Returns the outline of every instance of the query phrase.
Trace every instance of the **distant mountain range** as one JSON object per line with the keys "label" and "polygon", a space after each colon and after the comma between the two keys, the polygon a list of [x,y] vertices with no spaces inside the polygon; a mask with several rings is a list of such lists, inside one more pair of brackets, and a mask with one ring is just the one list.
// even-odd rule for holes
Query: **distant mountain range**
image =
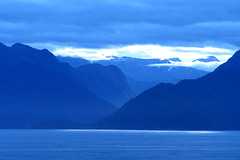
{"label": "distant mountain range", "polygon": [[75,69],[64,63],[59,63],[55,56],[45,49],[43,50],[38,50],[22,44],[17,43],[10,47],[8,47],[0,43],[0,124],[0,128],[17,128],[28,127],[35,123],[40,123],[44,124],[44,121],[59,125],[58,120],[67,124],[73,124],[92,122],[105,117],[116,111],[116,107],[109,102],[115,103],[119,105],[130,99],[133,95],[128,86],[124,76],[119,69],[113,66],[106,67],[99,65],[88,65]]}
{"label": "distant mountain range", "polygon": [[94,124],[94,128],[121,129],[141,129],[186,130],[240,130],[240,59],[240,51],[238,51],[225,63],[218,67],[215,71],[195,80],[185,80],[181,81],[175,85],[162,83],[144,92],[135,98],[126,103],[123,107],[107,118],[100,121]]}
{"label": "distant mountain range", "polygon": [[104,65],[114,65],[120,68],[126,76],[138,81],[147,81],[172,82],[176,82],[182,79],[193,79],[198,78],[206,74],[207,74],[207,72],[201,71],[188,67],[183,67],[179,66],[175,67],[171,66],[149,66],[152,64],[170,64],[173,62],[180,62],[182,61],[178,58],[173,58],[161,60],[159,59],[143,59],[128,57],[112,57],[112,59],[108,60],[104,60],[94,61],[94,63],[98,63]]}
{"label": "distant mountain range", "polygon": [[[56,57],[46,49],[42,50],[38,50],[26,45],[18,43],[10,47],[0,44],[0,128],[95,128],[118,129],[162,129],[167,130],[171,129],[178,130],[234,130],[240,129],[240,59],[240,51],[236,52],[227,62],[217,68],[214,72],[207,74],[207,72],[201,71],[188,67],[172,67],[168,66],[154,67],[148,66],[151,64],[169,64],[181,62],[180,58],[174,58],[162,60],[158,59],[142,59],[127,57],[113,57],[109,60],[90,61],[79,58]],[[216,57],[209,57],[195,60],[205,63],[216,62]],[[176,82],[180,79],[188,78],[176,84],[164,83],[159,82]],[[150,89],[141,93],[146,87]],[[134,96],[140,93],[137,97]]]}
{"label": "distant mountain range", "polygon": [[206,63],[211,62],[220,62],[220,60],[219,60],[214,56],[209,56],[205,58],[202,58],[198,59],[192,61],[195,62],[197,61]]}
{"label": "distant mountain range", "polygon": [[[127,79],[129,85],[133,92],[137,95],[145,90],[150,88],[156,85],[161,82],[172,83],[174,84],[178,82],[183,79],[194,79],[198,78],[207,74],[208,72],[200,70],[195,69],[190,67],[178,66],[149,66],[155,64],[170,64],[174,62],[181,62],[180,58],[159,59],[146,59],[127,57],[120,57],[112,56],[107,60],[87,61],[90,63],[97,63],[106,66],[110,65],[114,65],[121,69],[121,70],[125,75]],[[86,63],[85,59],[74,57],[59,57],[58,55],[58,59],[63,62],[69,63],[71,66],[76,67],[77,65],[81,66],[81,65]]]}

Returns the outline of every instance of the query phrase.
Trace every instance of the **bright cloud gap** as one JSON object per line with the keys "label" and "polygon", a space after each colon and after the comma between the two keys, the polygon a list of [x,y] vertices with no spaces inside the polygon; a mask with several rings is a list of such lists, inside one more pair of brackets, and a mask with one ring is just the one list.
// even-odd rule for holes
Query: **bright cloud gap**
{"label": "bright cloud gap", "polygon": [[194,47],[174,47],[155,45],[131,45],[123,47],[115,48],[98,49],[80,48],[66,47],[54,49],[53,52],[56,55],[64,56],[81,57],[90,60],[97,60],[108,59],[112,56],[117,56],[121,57],[126,56],[138,58],[147,58],[145,59],[155,58],[164,59],[176,57],[180,58],[183,62],[188,62],[196,59],[205,57],[210,56],[212,55],[217,57],[220,61],[225,61],[232,55],[234,51],[230,49],[219,48],[209,47],[200,48]]}
{"label": "bright cloud gap", "polygon": [[[114,56],[122,57],[125,56],[139,58],[149,59],[154,58],[163,59],[174,58],[178,57],[182,62],[176,62],[178,63],[173,62],[170,64],[154,64],[150,66],[172,66],[170,67],[178,66],[182,66],[196,68],[202,70],[208,71],[212,71],[221,64],[231,57],[234,51],[230,49],[211,47],[205,47],[201,48],[195,47],[174,47],[155,45],[130,45],[125,47],[113,48],[100,49],[78,48],[66,47],[54,49],[53,53],[58,56],[62,56],[79,57],[89,60],[105,60],[110,59]],[[205,58],[209,56],[214,56],[221,61],[219,62],[212,62],[206,63],[197,61],[193,62],[191,61],[201,58]]]}

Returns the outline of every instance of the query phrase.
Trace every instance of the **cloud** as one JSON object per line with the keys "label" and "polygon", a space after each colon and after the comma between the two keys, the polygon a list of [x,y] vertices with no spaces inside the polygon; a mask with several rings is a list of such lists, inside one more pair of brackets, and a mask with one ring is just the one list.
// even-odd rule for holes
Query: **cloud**
{"label": "cloud", "polygon": [[152,64],[148,66],[151,67],[159,67],[163,66],[176,67],[181,66],[194,68],[199,70],[203,70],[209,72],[210,72],[214,71],[217,67],[223,63],[224,62],[210,62],[206,63],[197,61],[195,62],[173,62],[169,64]]}
{"label": "cloud", "polygon": [[199,1],[193,0],[125,0],[50,0],[1,0],[0,3],[1,8],[0,13],[0,32],[1,42],[10,45],[17,42],[25,43],[38,48],[46,48],[58,55],[71,56],[80,56],[84,58],[92,60],[99,59],[106,59],[110,56],[129,56],[141,58],[167,58],[178,57],[184,62],[174,65],[184,65],[199,68],[212,69],[218,65],[217,63],[192,63],[192,59],[202,58],[210,55],[214,55],[222,62],[226,61],[240,46],[240,19],[239,0],[203,0]]}
{"label": "cloud", "polygon": [[167,46],[191,46],[200,47],[209,46],[234,49],[240,47],[240,13],[238,0],[203,0],[199,1],[193,0],[186,1],[186,0],[124,0],[70,0],[66,1],[62,0],[1,0],[0,3],[1,8],[0,13],[0,29],[1,41],[4,43],[15,43],[15,42],[59,45],[66,46],[70,45],[76,48],[99,48],[120,47],[132,45],[144,45],[149,44]]}
{"label": "cloud", "polygon": [[66,56],[77,57],[81,57],[90,60],[98,60],[109,59],[108,57],[112,56],[116,56],[118,55],[116,51],[117,50],[111,49],[83,49],[67,48],[63,48],[65,49],[60,49],[56,50],[53,52],[55,55]]}
{"label": "cloud", "polygon": [[[64,56],[81,57],[90,60],[105,60],[110,59],[114,56],[122,57],[125,56],[148,59],[153,58],[165,59],[177,57],[181,59],[182,62],[172,62],[169,64],[152,64],[148,67],[158,67],[165,66],[174,67],[181,66],[190,67],[205,71],[210,72],[217,68],[220,65],[228,60],[231,56],[234,51],[222,48],[204,47],[205,48],[191,47],[174,47],[155,45],[131,45],[123,47],[115,48],[103,49],[73,48],[67,48],[57,49],[52,52],[56,55]],[[206,58],[209,56],[216,56],[221,62],[210,62],[206,63],[198,61],[192,62],[194,60],[201,58]]]}
{"label": "cloud", "polygon": [[131,45],[127,46],[115,48],[101,49],[76,48],[69,47],[61,48],[57,48],[52,52],[56,55],[67,56],[78,56],[87,59],[91,60],[108,59],[112,56],[118,56],[120,57],[127,56],[139,58],[147,58],[145,59],[153,58],[166,59],[176,57],[180,58],[183,62],[191,62],[196,59],[201,58],[202,58],[213,55],[217,57],[220,61],[224,62],[232,55],[234,51],[232,50],[221,48],[206,47],[202,48],[196,47],[174,47],[155,45]]}

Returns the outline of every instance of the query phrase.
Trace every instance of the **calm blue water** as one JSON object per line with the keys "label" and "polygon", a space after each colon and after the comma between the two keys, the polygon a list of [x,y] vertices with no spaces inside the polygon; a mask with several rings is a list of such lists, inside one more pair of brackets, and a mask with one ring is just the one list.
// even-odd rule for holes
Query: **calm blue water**
{"label": "calm blue water", "polygon": [[129,159],[130,160],[240,160],[240,132],[172,132],[164,131],[160,132],[156,131],[108,131],[86,130],[0,130],[0,160],[125,160]]}

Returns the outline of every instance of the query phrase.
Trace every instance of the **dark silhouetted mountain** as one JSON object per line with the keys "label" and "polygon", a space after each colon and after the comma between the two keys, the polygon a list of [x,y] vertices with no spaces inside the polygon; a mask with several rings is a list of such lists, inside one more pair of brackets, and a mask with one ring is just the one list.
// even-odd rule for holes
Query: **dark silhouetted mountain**
{"label": "dark silhouetted mountain", "polygon": [[[135,95],[137,95],[148,89],[153,87],[160,83],[159,81],[138,81],[133,79],[129,77],[126,77],[127,81],[129,85],[130,87],[131,85],[131,90],[134,91]],[[177,83],[173,81],[172,81],[172,83]]]}
{"label": "dark silhouetted mountain", "polygon": [[37,50],[25,45],[20,44],[16,44],[11,47],[8,47],[0,44],[0,104],[0,127],[12,127],[10,126],[28,127],[34,123],[56,119],[67,119],[82,123],[94,121],[104,117],[114,112],[116,109],[113,105],[96,96],[85,88],[80,82],[76,80],[77,74],[75,74],[74,69],[67,65],[59,63],[53,54],[46,50]]}
{"label": "dark silhouetted mountain", "polygon": [[70,57],[56,56],[56,58],[57,58],[59,62],[67,63],[71,65],[71,66],[75,68],[77,67],[81,67],[79,66],[85,65],[91,63],[87,60],[79,57]]}
{"label": "dark silhouetted mountain", "polygon": [[227,62],[219,66],[216,70],[216,71],[227,70],[235,71],[239,72],[240,70],[240,51],[239,51],[233,55]]}
{"label": "dark silhouetted mountain", "polygon": [[208,63],[209,62],[221,62],[214,56],[209,56],[206,58],[202,58],[194,60],[192,61],[195,62],[196,62],[196,61]]}
{"label": "dark silhouetted mountain", "polygon": [[8,59],[10,60],[8,61],[4,61],[2,62],[6,62],[9,64],[17,64],[28,63],[32,63],[46,69],[51,69],[53,70],[60,66],[58,61],[53,54],[52,54],[47,50],[46,49],[40,50],[35,49],[29,46],[18,43],[16,43],[8,49],[10,51],[5,54],[7,60]]}
{"label": "dark silhouetted mountain", "polygon": [[121,70],[115,66],[111,65],[107,66],[103,66],[99,64],[87,64],[76,68],[77,73],[81,76],[82,80],[86,86],[91,92],[105,100],[113,104],[118,107],[121,107],[125,102],[134,97],[134,95],[129,87],[125,77]]}
{"label": "dark silhouetted mountain", "polygon": [[[178,62],[182,61],[178,58],[172,58],[163,60],[157,59],[143,59],[127,57],[112,57],[112,59],[108,60],[103,60],[95,61],[95,63],[98,63],[104,65],[114,65],[120,68],[123,73],[124,73],[126,77],[130,78],[130,81],[129,79],[131,89],[133,90],[135,94],[138,94],[147,89],[150,89],[146,87],[149,86],[154,87],[148,84],[154,84],[156,81],[157,83],[164,82],[172,83],[174,84],[178,82],[183,79],[194,79],[198,78],[207,74],[208,72],[203,71],[188,67],[176,66],[177,67],[167,66],[150,66],[148,65],[157,64],[169,64],[172,62]],[[133,80],[137,83],[131,83],[132,81]],[[136,84],[140,84],[140,85],[136,87]]]}
{"label": "dark silhouetted mountain", "polygon": [[195,80],[183,80],[175,85],[162,83],[144,92],[135,98],[126,103],[126,104],[111,116],[95,124],[95,127],[102,128],[133,129],[159,129],[190,130],[240,130],[240,55],[240,51],[238,51],[224,64],[218,67],[214,72],[210,73],[205,76]]}

